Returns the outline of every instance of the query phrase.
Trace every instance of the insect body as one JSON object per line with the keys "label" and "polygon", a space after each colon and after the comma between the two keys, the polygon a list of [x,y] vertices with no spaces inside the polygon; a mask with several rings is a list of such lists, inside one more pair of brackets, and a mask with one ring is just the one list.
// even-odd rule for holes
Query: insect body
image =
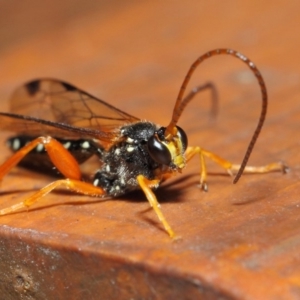
{"label": "insect body", "polygon": [[[282,163],[275,163],[260,167],[246,166],[248,160],[264,121],[267,107],[267,92],[262,76],[253,63],[247,58],[234,50],[226,49],[217,49],[200,56],[190,68],[182,85],[175,105],[170,123],[165,128],[150,122],[142,121],[67,83],[57,80],[47,79],[32,81],[15,91],[11,100],[11,113],[0,113],[0,129],[16,132],[17,135],[9,139],[9,146],[16,153],[0,166],[0,178],[2,178],[18,163],[44,170],[54,170],[64,177],[52,182],[20,203],[0,210],[1,216],[31,205],[56,188],[65,187],[78,193],[94,196],[105,197],[116,197],[132,190],[142,189],[170,237],[175,237],[175,233],[163,215],[158,202],[152,189],[156,188],[165,180],[181,171],[193,156],[199,155],[200,161],[200,185],[203,190],[207,191],[205,158],[210,158],[230,173],[237,171],[234,182],[238,181],[243,171],[264,173],[274,170],[286,170]],[[184,98],[184,93],[189,80],[196,67],[204,60],[214,55],[229,54],[242,60],[249,66],[258,80],[262,94],[262,111],[258,124],[241,165],[234,164],[200,147],[189,147],[186,134],[177,124],[181,113],[197,92],[213,87],[210,83],[195,89]],[[95,171],[92,179],[84,178],[78,166],[92,156],[97,156],[99,160],[99,165]]]}

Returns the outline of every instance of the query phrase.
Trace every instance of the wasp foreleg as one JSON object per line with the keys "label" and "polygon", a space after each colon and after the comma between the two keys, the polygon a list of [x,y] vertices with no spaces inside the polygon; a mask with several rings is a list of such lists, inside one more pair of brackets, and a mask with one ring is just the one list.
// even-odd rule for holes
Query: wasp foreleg
{"label": "wasp foreleg", "polygon": [[[186,157],[187,163],[191,159],[197,154],[199,155],[200,159],[200,187],[205,191],[209,190],[206,181],[207,177],[207,173],[205,161],[205,157],[210,159],[219,165],[227,171],[231,176],[240,169],[240,164],[233,164],[217,155],[201,148],[202,147],[188,147],[186,151]],[[266,173],[274,171],[281,171],[285,174],[289,168],[281,162],[274,162],[276,163],[271,163],[267,165],[261,166],[246,166],[244,170],[245,173]]]}

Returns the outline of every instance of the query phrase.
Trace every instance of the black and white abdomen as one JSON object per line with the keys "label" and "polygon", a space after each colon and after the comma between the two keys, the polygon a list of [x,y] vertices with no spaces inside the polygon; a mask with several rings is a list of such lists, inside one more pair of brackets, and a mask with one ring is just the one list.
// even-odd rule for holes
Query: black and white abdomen
{"label": "black and white abdomen", "polygon": [[[46,152],[45,148],[43,144],[39,144],[23,158],[19,164],[24,167],[36,170],[36,171],[45,172],[45,171],[50,172],[50,175],[59,175],[59,172],[55,169]],[[83,163],[88,159],[95,154],[99,155],[102,153],[102,149],[95,145],[92,141],[88,140],[69,140],[57,139],[63,146],[66,149],[71,152],[74,157],[79,164]],[[7,139],[7,145],[11,151],[16,152],[35,139],[35,137],[25,136],[15,136]]]}

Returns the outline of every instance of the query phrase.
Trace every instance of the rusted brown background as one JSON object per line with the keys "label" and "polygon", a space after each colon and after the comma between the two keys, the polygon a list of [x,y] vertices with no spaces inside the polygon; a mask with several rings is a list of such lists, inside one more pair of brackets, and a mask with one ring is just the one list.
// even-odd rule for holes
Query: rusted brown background
{"label": "rusted brown background", "polygon": [[[182,240],[173,243],[163,230],[141,192],[131,193],[119,199],[105,201],[64,193],[53,193],[27,212],[0,217],[0,281],[1,299],[271,299],[300,299],[300,132],[300,70],[299,1],[177,1],[34,1],[1,1],[0,5],[0,87],[1,109],[6,111],[8,97],[15,87],[31,78],[50,77],[64,79],[134,115],[165,125],[169,120],[178,89],[190,64],[205,51],[219,47],[229,47],[240,51],[250,57],[260,69],[266,81],[270,98],[267,121],[250,160],[251,164],[259,165],[281,160],[291,167],[290,174],[245,175],[236,186],[215,164],[209,163],[209,193],[203,193],[197,187],[199,166],[196,157],[182,175],[167,183],[156,193],[165,215]],[[260,93],[254,77],[244,64],[230,57],[222,56],[207,61],[197,71],[189,88],[212,79],[220,92],[220,111],[216,121],[212,122],[209,117],[210,98],[208,92],[198,97],[184,113],[179,125],[187,131],[191,145],[199,145],[237,163],[240,162],[256,123],[260,108]],[[1,187],[1,207],[5,207],[21,200],[28,194],[51,181],[49,177],[16,168],[3,181]],[[7,134],[1,134],[1,162],[9,155],[4,145]]]}

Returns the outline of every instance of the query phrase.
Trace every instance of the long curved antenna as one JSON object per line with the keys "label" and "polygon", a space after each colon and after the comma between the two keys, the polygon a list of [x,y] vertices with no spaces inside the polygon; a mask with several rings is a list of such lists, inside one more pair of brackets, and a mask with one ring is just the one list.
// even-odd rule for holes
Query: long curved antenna
{"label": "long curved antenna", "polygon": [[260,115],[258,123],[249,144],[241,164],[240,168],[235,177],[233,183],[237,183],[243,172],[249,159],[251,153],[253,149],[262,127],[266,116],[267,111],[268,99],[266,86],[262,76],[260,72],[252,61],[242,54],[234,50],[224,48],[226,49],[218,49],[212,50],[199,57],[191,66],[182,84],[173,110],[173,114],[171,120],[169,124],[166,128],[165,134],[166,138],[173,136],[176,132],[176,125],[184,109],[191,99],[188,97],[184,99],[183,98],[184,93],[192,75],[196,68],[205,60],[213,56],[218,55],[224,54],[233,56],[239,59],[245,63],[251,70],[257,79],[260,86],[262,97],[262,106]]}

